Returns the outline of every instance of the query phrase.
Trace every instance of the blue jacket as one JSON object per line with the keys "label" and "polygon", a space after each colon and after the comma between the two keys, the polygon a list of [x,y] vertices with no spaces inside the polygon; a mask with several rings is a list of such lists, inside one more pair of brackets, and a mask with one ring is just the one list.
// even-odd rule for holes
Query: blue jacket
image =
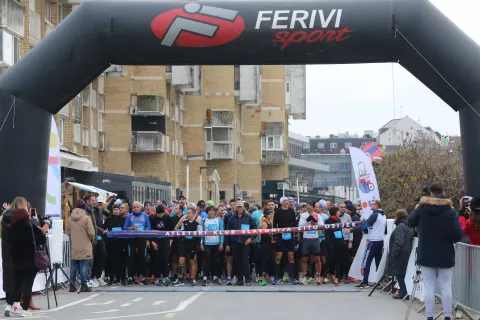
{"label": "blue jacket", "polygon": [[135,225],[139,225],[139,227],[136,231],[147,230],[151,230],[151,227],[150,220],[147,214],[143,212],[141,212],[138,214],[136,214],[132,212],[126,218],[125,223],[123,228],[124,230],[128,230],[128,228],[133,226]]}
{"label": "blue jacket", "polygon": [[461,241],[463,236],[463,232],[460,225],[457,212],[453,209],[451,200],[440,197],[422,197],[417,208],[411,215],[408,221],[408,225],[412,228],[418,227],[419,236],[419,240],[417,252],[417,263],[422,266],[436,268],[450,268],[455,266],[455,256],[454,243]]}
{"label": "blue jacket", "polygon": [[[225,230],[252,230],[257,229],[254,219],[248,214],[244,213],[241,218],[236,214],[231,217],[228,221],[228,223],[225,227]],[[227,245],[244,244],[248,238],[254,240],[256,236],[248,234],[247,235],[231,236],[226,236],[224,241],[226,246]]]}

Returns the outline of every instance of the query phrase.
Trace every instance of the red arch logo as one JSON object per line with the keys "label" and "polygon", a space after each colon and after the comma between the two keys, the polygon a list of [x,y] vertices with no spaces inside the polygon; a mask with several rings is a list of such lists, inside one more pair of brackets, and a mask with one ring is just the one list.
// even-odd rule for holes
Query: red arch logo
{"label": "red arch logo", "polygon": [[182,8],[170,10],[160,14],[154,18],[151,24],[151,28],[153,32],[158,38],[162,40],[162,45],[172,47],[172,46],[189,47],[211,47],[221,45],[233,41],[241,35],[244,29],[244,21],[237,11],[193,3],[188,3]]}

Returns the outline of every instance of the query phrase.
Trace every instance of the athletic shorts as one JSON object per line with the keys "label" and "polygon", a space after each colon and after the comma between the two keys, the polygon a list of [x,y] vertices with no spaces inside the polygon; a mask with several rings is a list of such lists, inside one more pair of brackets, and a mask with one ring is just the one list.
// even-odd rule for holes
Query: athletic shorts
{"label": "athletic shorts", "polygon": [[193,260],[197,257],[199,251],[199,247],[197,242],[196,241],[188,240],[184,240],[180,243],[179,248],[179,257],[182,257]]}
{"label": "athletic shorts", "polygon": [[172,242],[171,241],[170,255],[178,255],[179,251],[179,244],[181,240],[179,239],[174,238]]}
{"label": "athletic shorts", "polygon": [[290,240],[282,240],[281,237],[279,237],[277,238],[276,247],[276,252],[294,252],[295,250],[295,242],[293,238]]}
{"label": "athletic shorts", "polygon": [[307,257],[311,255],[318,256],[320,256],[321,250],[320,241],[319,243],[318,238],[311,239],[309,238],[304,238],[302,241],[301,250],[302,256]]}

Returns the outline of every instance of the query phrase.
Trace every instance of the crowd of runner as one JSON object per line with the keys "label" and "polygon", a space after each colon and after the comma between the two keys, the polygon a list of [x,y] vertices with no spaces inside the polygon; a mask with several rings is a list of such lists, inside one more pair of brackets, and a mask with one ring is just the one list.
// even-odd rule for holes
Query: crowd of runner
{"label": "crowd of runner", "polygon": [[[188,203],[182,195],[175,203],[168,205],[162,201],[129,204],[128,199],[122,201],[113,197],[105,201],[90,194],[84,198],[86,212],[93,218],[96,237],[93,255],[93,262],[88,283],[89,287],[120,284],[125,286],[154,284],[158,286],[209,285],[250,285],[254,282],[262,286],[282,283],[297,284],[347,284],[357,279],[349,278],[348,271],[359,246],[366,224],[360,228],[336,230],[309,231],[297,233],[250,235],[192,237],[143,239],[139,238],[125,239],[107,237],[108,233],[121,230],[200,231],[270,229],[344,223],[361,220],[361,204],[348,201],[335,204],[331,200],[296,204],[293,198],[282,197],[279,202],[272,200],[265,200],[259,205],[252,206],[238,198],[227,202],[223,200],[216,204],[211,201],[200,200],[196,203]],[[382,211],[380,202],[376,202],[371,209]],[[360,283],[358,287],[367,287],[369,283]]]}

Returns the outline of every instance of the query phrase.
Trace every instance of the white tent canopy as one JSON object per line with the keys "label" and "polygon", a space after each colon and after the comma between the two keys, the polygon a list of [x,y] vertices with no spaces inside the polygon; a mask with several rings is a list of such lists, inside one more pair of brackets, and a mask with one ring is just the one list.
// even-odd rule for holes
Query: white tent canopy
{"label": "white tent canopy", "polygon": [[101,195],[106,198],[107,197],[113,195],[118,195],[115,193],[111,193],[113,192],[108,191],[92,186],[86,185],[79,183],[71,182],[67,182],[71,185],[82,190],[94,193],[99,193],[97,194]]}

